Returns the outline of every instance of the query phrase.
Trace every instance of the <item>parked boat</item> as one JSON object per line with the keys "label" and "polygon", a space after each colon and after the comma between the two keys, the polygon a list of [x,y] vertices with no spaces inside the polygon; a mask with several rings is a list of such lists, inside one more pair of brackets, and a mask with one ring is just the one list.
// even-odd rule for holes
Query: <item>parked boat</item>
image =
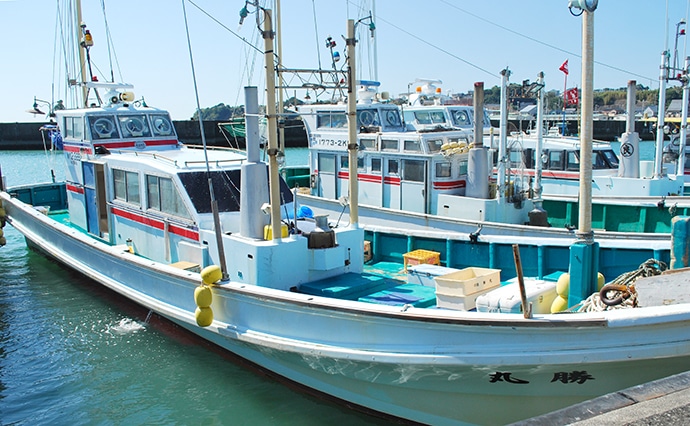
{"label": "parked boat", "polygon": [[[275,101],[268,90],[269,165],[258,161],[257,89],[247,88],[247,155],[229,150],[198,149],[179,144],[166,111],[133,104],[117,84],[108,84],[107,102],[100,106],[57,111],[57,119],[68,165],[66,182],[7,188],[0,192],[5,220],[22,233],[32,247],[173,322],[279,376],[356,406],[415,422],[431,424],[503,424],[540,414],[606,393],[686,370],[690,357],[690,304],[680,304],[584,313],[540,314],[535,315],[468,311],[478,296],[475,287],[485,294],[498,286],[499,270],[464,278],[447,277],[446,307],[440,302],[442,291],[364,270],[365,232],[355,221],[347,227],[329,228],[325,217],[299,220],[301,211],[277,174]],[[268,61],[272,61],[271,11],[257,10],[262,16]],[[437,256],[417,252],[404,255],[406,265],[439,261]],[[349,58],[354,56],[354,24],[348,22]],[[273,83],[272,66],[267,66],[269,87]],[[350,102],[348,116],[355,116],[354,101]],[[354,168],[355,150],[350,149],[350,165]]]}

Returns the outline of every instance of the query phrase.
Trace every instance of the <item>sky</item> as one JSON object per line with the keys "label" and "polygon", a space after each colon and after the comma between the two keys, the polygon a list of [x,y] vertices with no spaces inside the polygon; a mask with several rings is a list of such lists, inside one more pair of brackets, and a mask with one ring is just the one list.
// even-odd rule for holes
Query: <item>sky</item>
{"label": "sky", "polygon": [[[396,96],[414,88],[416,78],[440,80],[439,86],[445,94],[472,91],[475,82],[483,82],[486,89],[501,84],[499,71],[509,68],[511,84],[534,79],[544,71],[547,91],[581,86],[582,17],[573,16],[568,8],[568,0],[494,1],[442,0],[380,0],[376,2],[353,0],[282,0],[282,66],[294,69],[330,69],[331,61],[325,39],[331,35],[342,58],[347,19],[359,20],[374,11],[376,41],[375,48],[365,30],[358,39],[358,79],[379,79],[381,90]],[[113,69],[114,80],[133,84],[136,98],[144,97],[148,105],[169,110],[174,120],[190,119],[199,104],[203,108],[220,104],[244,105],[243,86],[254,85],[264,90],[263,40],[257,39],[256,16],[252,12],[240,27],[239,16],[244,0],[82,0],[83,19],[93,36],[92,63],[100,81],[109,81]],[[0,79],[1,85],[0,122],[41,122],[46,116],[28,114],[35,98],[53,102],[65,96],[63,64],[53,51],[63,49],[55,39],[60,30],[57,8],[67,9],[62,0],[0,0]],[[667,48],[674,58],[677,22],[687,19],[689,0],[644,1],[601,0],[594,14],[594,89],[625,87],[629,79],[658,90],[661,53]],[[678,39],[678,63],[684,63],[686,36]],[[569,72],[567,76],[558,69],[567,59]],[[105,28],[106,19],[112,43],[109,49]],[[193,62],[190,58],[186,27],[189,31]],[[302,98],[304,90],[292,93]],[[367,29],[366,19],[360,28]]]}

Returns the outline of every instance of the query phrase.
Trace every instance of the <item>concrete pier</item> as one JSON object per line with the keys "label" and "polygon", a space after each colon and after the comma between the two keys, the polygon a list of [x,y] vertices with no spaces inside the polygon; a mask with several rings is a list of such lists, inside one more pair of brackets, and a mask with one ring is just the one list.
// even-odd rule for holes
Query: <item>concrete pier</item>
{"label": "concrete pier", "polygon": [[[39,128],[48,122],[37,122],[9,123],[0,123],[0,150],[43,150],[43,142]],[[218,126],[222,121],[204,121],[204,130],[207,144],[211,146],[226,146],[245,148],[244,138],[228,141]],[[189,120],[173,121],[179,139],[184,143],[192,145],[202,144],[198,122]],[[286,122],[285,137],[285,147],[307,147],[306,133],[301,120],[290,120]]]}

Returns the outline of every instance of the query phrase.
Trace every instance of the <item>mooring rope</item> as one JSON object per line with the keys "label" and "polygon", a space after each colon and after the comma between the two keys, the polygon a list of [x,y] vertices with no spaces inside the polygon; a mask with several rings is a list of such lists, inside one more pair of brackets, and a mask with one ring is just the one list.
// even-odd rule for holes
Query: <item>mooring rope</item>
{"label": "mooring rope", "polygon": [[[606,310],[632,308],[637,306],[637,293],[633,284],[640,278],[659,275],[669,267],[664,262],[654,259],[649,259],[643,263],[635,270],[622,274],[601,289],[607,295],[613,292],[617,292],[613,298],[606,298],[609,300],[613,300],[620,296],[622,301],[613,305],[604,303],[601,298],[600,292],[594,293],[581,303],[575,312],[598,312]],[[607,291],[607,287],[612,289]]]}

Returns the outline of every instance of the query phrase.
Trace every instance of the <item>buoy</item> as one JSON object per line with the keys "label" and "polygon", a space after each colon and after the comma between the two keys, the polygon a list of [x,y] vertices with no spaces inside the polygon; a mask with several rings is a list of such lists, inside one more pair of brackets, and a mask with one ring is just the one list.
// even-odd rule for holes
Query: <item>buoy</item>
{"label": "buoy", "polygon": [[605,279],[604,275],[600,272],[599,271],[597,278],[597,292],[601,291],[601,290],[605,284]]}
{"label": "buoy", "polygon": [[564,311],[568,306],[568,300],[560,295],[556,297],[552,303],[550,310],[551,313],[556,313]]}
{"label": "buoy", "polygon": [[207,284],[212,284],[218,281],[222,278],[222,272],[219,266],[215,265],[211,265],[206,267],[202,270],[200,274],[203,282]]}
{"label": "buoy", "polygon": [[558,295],[566,299],[568,298],[570,279],[569,273],[563,273],[559,278],[556,285],[556,290]]}
{"label": "buoy", "polygon": [[201,308],[207,308],[211,306],[212,300],[212,293],[211,288],[207,285],[203,284],[195,288],[194,295],[194,299],[197,306]]}
{"label": "buoy", "polygon": [[198,307],[195,311],[195,316],[197,324],[202,327],[206,327],[210,325],[213,321],[213,313],[210,307],[201,308],[203,307]]}
{"label": "buoy", "polygon": [[2,246],[6,245],[6,241],[5,237],[0,237],[0,246]]}

